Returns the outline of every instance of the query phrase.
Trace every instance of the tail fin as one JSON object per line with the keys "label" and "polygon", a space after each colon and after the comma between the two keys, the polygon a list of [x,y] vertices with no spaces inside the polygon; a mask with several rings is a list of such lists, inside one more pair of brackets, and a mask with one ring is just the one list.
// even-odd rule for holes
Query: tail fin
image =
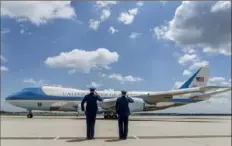
{"label": "tail fin", "polygon": [[209,68],[207,67],[203,67],[201,68],[186,81],[179,89],[181,89],[195,87],[207,86],[209,75]]}

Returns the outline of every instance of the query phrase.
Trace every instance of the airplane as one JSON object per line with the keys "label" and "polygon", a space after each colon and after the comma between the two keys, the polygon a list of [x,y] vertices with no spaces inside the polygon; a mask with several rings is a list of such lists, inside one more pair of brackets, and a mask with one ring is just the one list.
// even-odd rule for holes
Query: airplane
{"label": "airplane", "polygon": [[[203,67],[198,70],[186,81],[178,89],[174,89],[167,91],[152,92],[136,91],[130,91],[126,94],[133,99],[135,103],[130,103],[129,106],[131,113],[135,112],[150,111],[154,111],[161,110],[173,107],[182,106],[193,103],[204,101],[210,98],[214,95],[225,92],[231,91],[231,87],[215,86],[208,86],[209,71],[209,67]],[[28,111],[27,118],[33,118],[32,110],[49,111],[73,111],[79,114],[85,114],[81,110],[81,102],[85,95],[90,92],[87,90],[82,90],[71,88],[58,87],[48,86],[44,86],[40,87],[34,87],[24,88],[18,92],[8,96],[5,100],[11,104],[15,106],[23,108]],[[99,91],[96,93],[103,98],[103,102],[98,102],[98,108],[100,113],[101,111],[104,115],[104,119],[117,119],[117,115],[115,109],[115,105],[117,98],[121,95],[121,91]]]}

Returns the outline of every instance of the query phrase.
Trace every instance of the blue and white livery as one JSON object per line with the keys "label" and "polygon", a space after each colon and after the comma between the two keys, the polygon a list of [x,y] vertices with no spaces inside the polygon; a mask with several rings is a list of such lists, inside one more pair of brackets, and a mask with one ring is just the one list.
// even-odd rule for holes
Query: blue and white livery
{"label": "blue and white livery", "polygon": [[[128,96],[132,97],[135,102],[130,104],[130,108],[131,112],[152,111],[164,109],[172,107],[185,105],[190,103],[194,103],[202,101],[209,99],[213,95],[218,94],[224,92],[230,91],[232,87],[207,86],[209,74],[209,69],[206,67],[201,68],[186,81],[179,89],[166,91],[154,92],[128,91]],[[52,111],[74,111],[78,113],[82,113],[80,105],[81,101],[85,95],[90,92],[87,90],[81,90],[70,88],[44,86],[40,87],[25,88],[20,91],[7,97],[6,101],[15,106],[27,109],[29,112],[27,116],[29,118],[33,117],[31,110]],[[116,118],[115,105],[116,99],[121,95],[121,91],[96,91],[104,100],[98,103],[99,111],[104,112],[104,118]]]}

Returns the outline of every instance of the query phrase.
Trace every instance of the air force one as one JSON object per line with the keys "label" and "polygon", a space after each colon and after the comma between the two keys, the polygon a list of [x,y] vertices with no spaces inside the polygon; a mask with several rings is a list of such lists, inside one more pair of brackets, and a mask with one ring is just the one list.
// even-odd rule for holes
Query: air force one
{"label": "air force one", "polygon": [[[154,92],[140,92],[128,91],[127,95],[134,99],[134,103],[129,103],[130,111],[132,112],[153,111],[165,109],[173,107],[182,106],[187,104],[200,102],[208,99],[214,95],[217,94],[229,91],[231,91],[231,87],[213,86],[208,86],[209,68],[205,67],[201,68],[194,74],[178,89],[166,91]],[[73,111],[79,114],[84,114],[81,110],[81,102],[85,95],[90,92],[87,90],[82,90],[70,88],[54,87],[46,86],[39,87],[25,88],[18,92],[7,97],[6,101],[15,106],[23,108],[28,110],[28,118],[33,118],[32,110],[49,111]],[[117,98],[121,95],[121,91],[97,91],[97,93],[103,98],[103,102],[98,102],[99,112],[104,112],[104,119],[116,119],[117,115],[115,111],[115,103]]]}

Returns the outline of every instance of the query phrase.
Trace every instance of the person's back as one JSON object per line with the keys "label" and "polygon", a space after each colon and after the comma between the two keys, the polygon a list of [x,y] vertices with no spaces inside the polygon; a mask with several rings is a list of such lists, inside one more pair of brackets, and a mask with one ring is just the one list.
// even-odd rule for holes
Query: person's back
{"label": "person's back", "polygon": [[130,115],[129,102],[133,102],[131,99],[131,98],[123,96],[118,98],[116,103],[117,105],[116,104],[117,110],[117,112],[119,116],[129,116]]}
{"label": "person's back", "polygon": [[86,112],[89,114],[96,114],[98,110],[97,101],[99,101],[97,100],[102,101],[102,99],[100,99],[98,95],[91,93],[85,96],[85,100],[83,101],[86,101]]}

